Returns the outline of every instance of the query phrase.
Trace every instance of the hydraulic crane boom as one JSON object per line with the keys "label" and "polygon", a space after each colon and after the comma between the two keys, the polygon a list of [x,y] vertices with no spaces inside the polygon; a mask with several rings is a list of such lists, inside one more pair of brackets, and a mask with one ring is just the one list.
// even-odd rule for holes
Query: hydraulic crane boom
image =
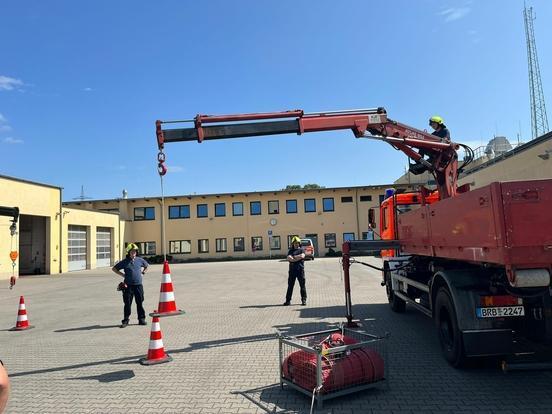
{"label": "hydraulic crane boom", "polygon": [[[457,151],[460,145],[389,119],[384,108],[309,113],[299,110],[280,112],[209,116],[211,115],[197,115],[193,120],[181,121],[156,121],[156,130],[158,146],[161,152],[167,142],[196,141],[235,138],[295,133],[299,135],[304,133],[350,129],[356,138],[367,138],[385,141],[408,156],[421,166],[415,173],[428,169],[435,177],[441,199],[455,196],[457,192],[457,172],[458,168]],[[161,125],[178,122],[194,122],[194,128],[163,129]],[[164,161],[164,155],[160,161],[160,166]]]}

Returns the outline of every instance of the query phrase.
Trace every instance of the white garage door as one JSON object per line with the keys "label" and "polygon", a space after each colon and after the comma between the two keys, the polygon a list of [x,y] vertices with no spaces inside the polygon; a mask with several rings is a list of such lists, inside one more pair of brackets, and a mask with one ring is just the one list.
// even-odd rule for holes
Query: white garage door
{"label": "white garage door", "polygon": [[86,226],[80,226],[68,225],[68,270],[71,271],[82,270],[86,269],[86,258],[87,254],[86,247],[87,245]]}
{"label": "white garage door", "polygon": [[111,228],[98,227],[96,235],[96,251],[97,267],[107,267],[111,266]]}

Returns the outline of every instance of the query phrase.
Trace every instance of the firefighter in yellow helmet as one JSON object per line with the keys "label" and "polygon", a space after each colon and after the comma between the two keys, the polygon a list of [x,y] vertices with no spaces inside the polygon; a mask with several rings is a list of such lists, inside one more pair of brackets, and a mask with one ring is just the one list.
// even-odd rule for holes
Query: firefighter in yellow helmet
{"label": "firefighter in yellow helmet", "polygon": [[137,313],[139,325],[147,325],[145,311],[143,307],[144,295],[142,276],[146,273],[148,266],[147,261],[142,258],[137,256],[139,249],[138,245],[134,243],[129,243],[126,248],[127,256],[112,268],[113,272],[124,278],[124,281],[119,284],[119,290],[122,290],[124,306],[124,317],[120,326],[122,328],[128,326],[132,303],[134,298],[136,301]]}
{"label": "firefighter in yellow helmet", "polygon": [[432,116],[429,120],[429,126],[435,131],[431,134],[437,136],[447,141],[450,141],[450,133],[445,124],[444,123],[444,119],[439,116]]}
{"label": "firefighter in yellow helmet", "polygon": [[291,246],[288,252],[287,259],[289,263],[288,280],[288,286],[284,306],[290,306],[291,301],[296,278],[300,284],[301,305],[306,306],[307,296],[304,267],[305,254],[301,246],[301,240],[298,236],[294,236],[291,240]]}

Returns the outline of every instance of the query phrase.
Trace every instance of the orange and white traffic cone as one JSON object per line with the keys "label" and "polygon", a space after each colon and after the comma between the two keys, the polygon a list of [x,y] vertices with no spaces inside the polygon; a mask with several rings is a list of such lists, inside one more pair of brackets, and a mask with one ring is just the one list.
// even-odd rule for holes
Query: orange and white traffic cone
{"label": "orange and white traffic cone", "polygon": [[175,299],[172,281],[171,278],[170,269],[167,261],[164,262],[162,280],[160,290],[160,296],[159,301],[158,310],[151,313],[150,312],[150,316],[156,316],[161,317],[178,315],[183,314],[186,312],[177,309]]}
{"label": "orange and white traffic cone", "polygon": [[20,301],[18,310],[18,314],[16,324],[17,325],[9,330],[13,331],[17,331],[29,329],[34,328],[34,326],[31,326],[28,319],[27,315],[26,308],[23,296],[20,296]]}
{"label": "orange and white traffic cone", "polygon": [[151,365],[163,363],[172,361],[172,357],[165,353],[162,338],[162,334],[160,328],[159,317],[154,316],[152,320],[152,327],[151,329],[149,347],[147,357],[139,360],[140,364],[145,365]]}

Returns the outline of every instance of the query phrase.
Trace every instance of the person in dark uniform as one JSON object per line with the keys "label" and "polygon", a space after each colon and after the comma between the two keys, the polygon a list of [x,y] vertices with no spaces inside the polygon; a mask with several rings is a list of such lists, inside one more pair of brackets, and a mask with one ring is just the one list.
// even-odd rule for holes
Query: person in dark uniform
{"label": "person in dark uniform", "polygon": [[[439,116],[432,116],[429,120],[429,125],[433,130],[432,135],[439,137],[444,142],[450,142],[450,132],[444,123],[444,119]],[[413,174],[418,175],[428,170],[427,166],[419,162],[409,165],[409,171]],[[419,154],[423,156],[428,156],[427,162],[433,163],[434,155],[435,153],[430,150],[419,149]]]}
{"label": "person in dark uniform", "polygon": [[294,236],[291,241],[292,245],[288,252],[287,259],[289,263],[288,282],[288,286],[286,295],[286,299],[283,306],[290,306],[291,301],[296,278],[300,284],[301,303],[304,307],[306,305],[307,297],[304,268],[304,264],[305,254],[301,246],[301,240],[298,236]]}
{"label": "person in dark uniform", "polygon": [[123,293],[124,309],[124,318],[120,326],[122,328],[128,326],[132,303],[134,298],[136,302],[139,325],[147,325],[145,311],[143,307],[144,293],[142,281],[142,277],[146,272],[148,265],[147,261],[142,258],[137,256],[139,248],[136,244],[131,243],[126,247],[127,257],[115,265],[112,269],[115,273],[124,278],[124,282],[119,285]]}

